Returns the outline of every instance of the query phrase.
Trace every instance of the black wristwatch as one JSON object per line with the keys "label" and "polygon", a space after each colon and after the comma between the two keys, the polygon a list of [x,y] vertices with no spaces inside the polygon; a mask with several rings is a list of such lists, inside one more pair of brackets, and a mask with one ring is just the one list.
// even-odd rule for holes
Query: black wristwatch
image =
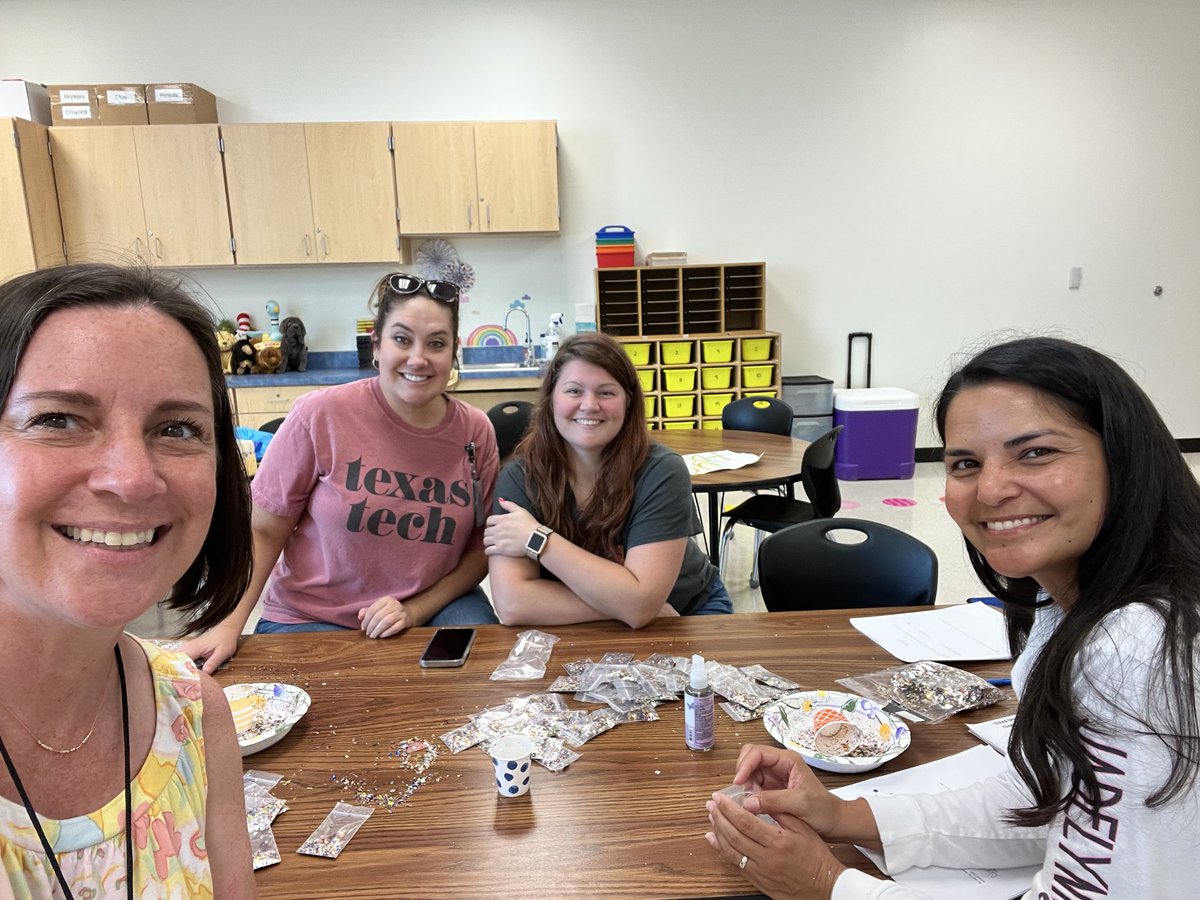
{"label": "black wristwatch", "polygon": [[530,535],[525,546],[525,551],[527,556],[535,561],[539,560],[547,545],[549,536],[554,533],[551,528],[540,524]]}

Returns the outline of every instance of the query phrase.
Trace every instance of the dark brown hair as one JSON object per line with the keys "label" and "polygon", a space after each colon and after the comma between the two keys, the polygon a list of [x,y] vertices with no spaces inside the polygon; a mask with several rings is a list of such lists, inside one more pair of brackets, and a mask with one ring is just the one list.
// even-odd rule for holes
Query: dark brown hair
{"label": "dark brown hair", "polygon": [[452,353],[458,353],[458,333],[460,322],[460,305],[457,299],[450,302],[432,299],[422,291],[406,294],[397,293],[388,286],[388,282],[392,275],[405,273],[389,273],[381,278],[375,285],[368,303],[369,307],[374,313],[373,338],[373,346],[378,349],[384,327],[388,318],[397,306],[416,298],[422,298],[446,308],[450,314],[453,339]]}
{"label": "dark brown hair", "polygon": [[223,620],[237,605],[249,583],[252,558],[248,483],[235,439],[233,418],[214,330],[215,320],[199,301],[182,288],[179,277],[144,268],[93,264],[77,264],[46,269],[17,277],[0,286],[0,410],[6,405],[16,373],[31,339],[46,318],[59,310],[89,306],[114,308],[148,306],[180,324],[197,344],[207,366],[214,413],[214,440],[217,452],[216,499],[211,522],[199,555],[174,586],[165,604],[188,615],[187,631],[203,631]]}
{"label": "dark brown hair", "polygon": [[[514,453],[524,460],[528,493],[535,507],[537,518],[573,543],[597,555],[616,561],[623,561],[622,537],[633,502],[636,474],[648,456],[649,445],[642,388],[631,360],[618,342],[604,334],[587,333],[570,336],[561,345],[544,376],[529,432]],[[626,394],[627,410],[620,431],[602,451],[601,465],[612,477],[598,480],[585,507],[577,510],[570,482],[571,462],[567,445],[555,425],[553,409],[554,394],[564,366],[577,359],[605,370]]]}

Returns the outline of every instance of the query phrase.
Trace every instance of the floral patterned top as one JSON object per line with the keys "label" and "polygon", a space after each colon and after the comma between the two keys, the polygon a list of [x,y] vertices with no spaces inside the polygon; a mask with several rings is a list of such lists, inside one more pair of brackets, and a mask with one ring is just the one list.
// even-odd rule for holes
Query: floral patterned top
{"label": "floral patterned top", "polygon": [[[158,717],[151,751],[132,782],[135,897],[210,900],[214,893],[204,840],[207,779],[205,767],[200,676],[192,661],[182,654],[165,650],[155,643],[139,640],[151,666]],[[123,792],[94,813],[63,820],[40,819],[74,898],[124,897],[126,890],[126,841],[124,797]],[[0,797],[0,862],[16,898],[63,898],[61,889],[23,806]]]}

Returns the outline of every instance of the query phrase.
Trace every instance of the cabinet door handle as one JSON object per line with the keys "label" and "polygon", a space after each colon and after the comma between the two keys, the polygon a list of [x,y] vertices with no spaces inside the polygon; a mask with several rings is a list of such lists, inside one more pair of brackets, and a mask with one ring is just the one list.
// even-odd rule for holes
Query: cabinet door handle
{"label": "cabinet door handle", "polygon": [[486,215],[486,225],[490,228],[491,224],[490,203],[485,205]]}
{"label": "cabinet door handle", "polygon": [[311,256],[311,245],[310,236],[306,233],[303,240],[305,255],[306,258]]}
{"label": "cabinet door handle", "polygon": [[156,257],[161,261],[163,258],[161,250],[161,238],[155,235],[155,249]]}
{"label": "cabinet door handle", "polygon": [[468,229],[473,228],[473,203],[469,203],[467,209],[468,225]]}
{"label": "cabinet door handle", "polygon": [[143,252],[142,239],[139,235],[135,240],[135,252],[137,257],[144,260],[146,257]]}
{"label": "cabinet door handle", "polygon": [[323,232],[321,236],[322,250],[324,258],[329,258],[328,234]]}

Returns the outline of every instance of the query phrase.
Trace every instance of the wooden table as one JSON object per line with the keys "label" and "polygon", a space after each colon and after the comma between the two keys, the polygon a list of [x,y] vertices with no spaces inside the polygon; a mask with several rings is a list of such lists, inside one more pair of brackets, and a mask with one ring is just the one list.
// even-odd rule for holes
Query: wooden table
{"label": "wooden table", "polygon": [[718,471],[692,477],[693,493],[708,494],[709,530],[708,540],[710,561],[719,567],[720,495],[727,491],[738,491],[785,486],[788,497],[794,497],[794,484],[801,479],[802,461],[809,442],[779,435],[722,429],[700,429],[696,430],[665,430],[653,432],[651,439],[683,455],[694,453],[722,451],[763,454],[758,462],[738,469]]}
{"label": "wooden table", "polygon": [[[421,669],[416,663],[432,631],[418,628],[390,640],[369,640],[356,632],[258,635],[245,638],[237,656],[217,675],[221,683],[275,680],[301,685],[313,696],[311,710],[279,744],[243,760],[246,767],[281,773],[286,780],[273,789],[290,807],[273,825],[283,862],[255,873],[261,898],[606,897],[705,897],[755,894],[737,869],[720,858],[702,838],[709,825],[704,804],[711,792],[730,785],[739,748],[745,742],[771,743],[760,721],[736,723],[718,708],[714,751],[695,754],[684,747],[682,703],[663,704],[659,721],[620,725],[583,745],[581,758],[556,775],[535,764],[531,792],[523,798],[503,798],[495,790],[489,758],[476,747],[452,755],[436,737],[466,722],[471,713],[543,689],[562,672],[562,663],[615,651],[685,655],[697,652],[731,665],[760,664],[809,688],[837,688],[834,678],[890,667],[897,661],[847,624],[854,610],[659,619],[639,632],[608,622],[546,629],[559,637],[544,679],[522,682],[489,681],[490,673],[507,657],[520,628],[482,627],[467,665],[460,669]],[[338,801],[355,802],[354,794],[334,779],[355,775],[376,790],[412,781],[389,754],[399,742],[416,737],[434,742],[441,752],[428,772],[434,778],[396,810],[377,809],[337,860],[298,855],[294,852]],[[977,745],[964,724],[1013,712],[1013,700],[935,725],[916,724],[910,749],[872,774],[895,771]],[[835,851],[845,863],[871,871],[871,864],[850,846]],[[1007,675],[1009,663],[986,663],[967,667],[987,676]],[[830,788],[856,777],[819,774]]]}

